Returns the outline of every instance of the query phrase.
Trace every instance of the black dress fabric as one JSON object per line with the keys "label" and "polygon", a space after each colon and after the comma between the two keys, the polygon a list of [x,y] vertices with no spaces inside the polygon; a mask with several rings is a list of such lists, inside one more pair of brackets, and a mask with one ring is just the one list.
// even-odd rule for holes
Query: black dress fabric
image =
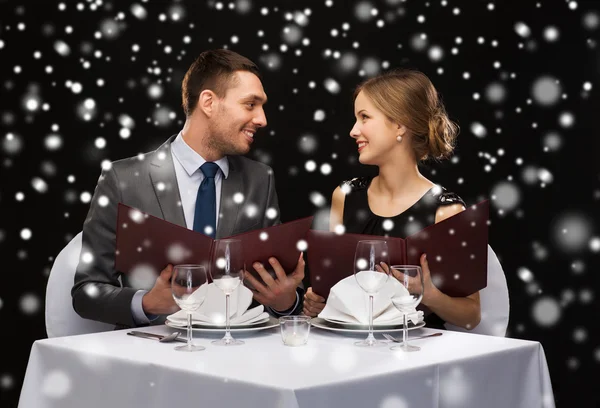
{"label": "black dress fabric", "polygon": [[[426,192],[413,206],[401,213],[391,217],[382,217],[373,213],[369,208],[367,190],[373,178],[363,177],[345,181],[340,185],[345,194],[343,217],[345,232],[352,233],[405,238],[434,223],[436,211],[440,206],[456,204],[461,204],[466,207],[464,201],[456,194],[436,185]],[[425,318],[426,327],[444,329],[444,321],[434,313],[429,313]]]}

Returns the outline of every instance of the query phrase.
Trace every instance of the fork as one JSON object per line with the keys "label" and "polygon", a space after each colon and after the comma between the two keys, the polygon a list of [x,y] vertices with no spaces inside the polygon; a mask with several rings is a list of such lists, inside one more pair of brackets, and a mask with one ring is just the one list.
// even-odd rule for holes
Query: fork
{"label": "fork", "polygon": [[[444,333],[442,332],[438,332],[430,334],[429,334],[417,337],[410,337],[410,340],[416,340],[431,337],[435,337],[440,336]],[[387,339],[394,342],[401,343],[402,343],[402,340],[397,339],[394,337],[386,333],[383,333],[383,336]]]}
{"label": "fork", "polygon": [[188,342],[184,339],[179,337],[178,338],[179,332],[174,332],[168,335],[163,335],[145,332],[139,331],[131,331],[126,333],[129,335],[145,338],[156,339],[160,342],[167,342],[174,341],[186,343]]}

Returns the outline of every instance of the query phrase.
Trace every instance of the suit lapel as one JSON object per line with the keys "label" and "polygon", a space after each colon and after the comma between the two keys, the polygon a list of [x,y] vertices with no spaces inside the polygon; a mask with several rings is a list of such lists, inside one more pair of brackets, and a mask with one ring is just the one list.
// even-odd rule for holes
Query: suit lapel
{"label": "suit lapel", "polygon": [[223,238],[231,235],[235,226],[238,215],[239,209],[243,202],[237,204],[234,200],[234,196],[237,192],[243,194],[243,181],[242,174],[238,165],[235,157],[228,157],[229,167],[229,174],[227,178],[223,180],[221,188],[220,208],[220,212],[217,229],[216,238]]}
{"label": "suit lapel", "polygon": [[150,176],[152,184],[164,218],[167,221],[181,226],[186,227],[185,218],[181,204],[180,194],[177,181],[171,152],[170,145],[176,136],[172,136],[152,154],[150,166]]}

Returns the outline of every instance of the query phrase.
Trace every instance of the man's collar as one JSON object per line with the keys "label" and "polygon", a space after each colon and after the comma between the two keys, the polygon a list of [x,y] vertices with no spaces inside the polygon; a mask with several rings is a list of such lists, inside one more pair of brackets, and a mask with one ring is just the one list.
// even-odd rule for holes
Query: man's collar
{"label": "man's collar", "polygon": [[[188,174],[190,176],[200,168],[206,161],[205,159],[188,145],[183,138],[182,130],[179,133],[170,146],[175,157],[184,168]],[[226,156],[214,162],[221,168],[224,178],[227,178],[229,174],[229,162]]]}

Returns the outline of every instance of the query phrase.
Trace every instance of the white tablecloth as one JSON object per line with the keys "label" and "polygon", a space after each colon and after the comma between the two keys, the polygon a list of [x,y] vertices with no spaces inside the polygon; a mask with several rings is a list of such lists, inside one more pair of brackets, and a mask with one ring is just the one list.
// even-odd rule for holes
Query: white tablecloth
{"label": "white tablecloth", "polygon": [[[33,344],[19,403],[20,408],[72,407],[107,408],[254,407],[268,408],[333,407],[419,408],[486,407],[516,408],[555,407],[544,351],[540,343],[520,340],[446,331],[443,336],[414,341],[423,348],[419,352],[409,353],[382,348],[363,348],[352,345],[357,338],[312,328],[309,343],[301,347],[284,347],[277,329],[236,336],[247,343],[241,346],[222,347],[209,344],[220,335],[195,333],[195,341],[208,349],[187,354],[172,349],[180,343],[165,343],[126,335],[126,330],[40,340]],[[143,330],[158,333],[172,332],[170,327],[158,326]],[[409,334],[424,334],[433,330],[423,329]]]}

